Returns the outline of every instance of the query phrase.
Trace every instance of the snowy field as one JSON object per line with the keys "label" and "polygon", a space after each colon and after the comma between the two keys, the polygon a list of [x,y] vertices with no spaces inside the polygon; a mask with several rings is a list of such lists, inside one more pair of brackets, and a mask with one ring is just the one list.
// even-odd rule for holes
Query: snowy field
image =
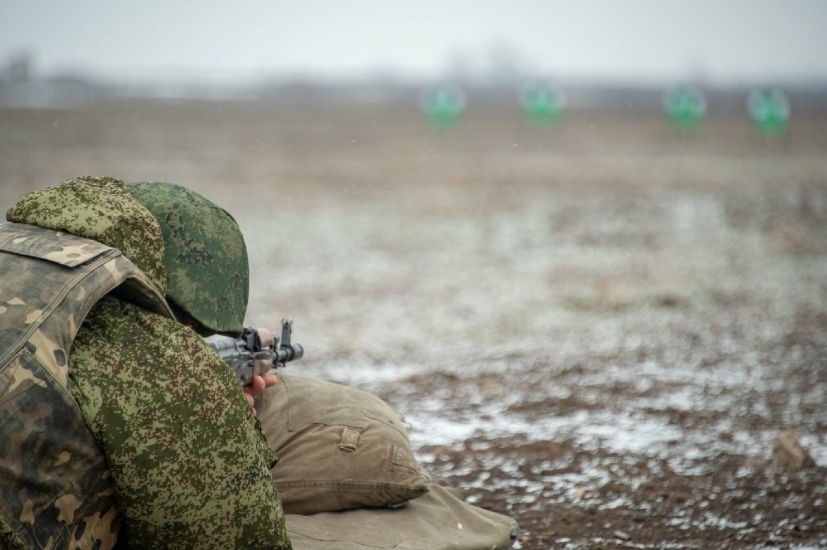
{"label": "snowy field", "polygon": [[[248,323],[274,327],[282,316],[294,318],[294,339],[305,346],[306,358],[289,366],[290,374],[333,380],[376,393],[406,416],[416,454],[440,482],[460,488],[469,502],[516,517],[524,529],[514,548],[827,548],[827,170],[827,119],[795,119],[789,137],[769,141],[753,134],[741,115],[712,121],[694,135],[674,135],[655,114],[572,113],[557,129],[529,128],[506,106],[470,111],[463,126],[434,132],[419,120],[411,105],[190,104],[108,104],[81,111],[0,111],[0,206],[6,209],[24,192],[79,174],[109,174],[129,181],[168,180],[190,186],[228,208],[247,236],[253,283]],[[798,473],[776,470],[771,463],[772,441],[780,429],[793,429],[818,466]]]}

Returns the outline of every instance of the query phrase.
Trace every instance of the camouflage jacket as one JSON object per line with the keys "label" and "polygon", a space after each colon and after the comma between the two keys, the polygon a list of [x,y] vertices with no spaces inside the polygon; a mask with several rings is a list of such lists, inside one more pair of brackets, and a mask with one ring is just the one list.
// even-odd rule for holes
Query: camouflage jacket
{"label": "camouflage jacket", "polygon": [[116,539],[120,520],[116,496],[106,460],[85,424],[83,416],[68,387],[68,360],[71,344],[85,316],[100,298],[110,291],[162,316],[173,317],[164,299],[152,281],[117,249],[66,233],[20,224],[1,224],[0,229],[0,493],[0,546],[14,548],[111,548]]}

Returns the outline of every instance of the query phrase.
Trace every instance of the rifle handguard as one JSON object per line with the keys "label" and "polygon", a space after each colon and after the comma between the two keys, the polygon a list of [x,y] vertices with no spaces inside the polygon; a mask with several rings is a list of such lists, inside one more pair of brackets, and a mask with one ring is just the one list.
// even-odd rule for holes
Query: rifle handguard
{"label": "rifle handguard", "polygon": [[276,337],[269,329],[255,329],[251,327],[245,327],[241,337],[237,338],[220,335],[215,335],[205,338],[205,342],[218,354],[220,358],[232,368],[242,386],[248,385],[252,380],[254,375],[263,375],[279,367],[284,367],[287,362],[299,359],[303,356],[303,346],[291,343],[292,327],[292,320],[283,320],[281,338]]}

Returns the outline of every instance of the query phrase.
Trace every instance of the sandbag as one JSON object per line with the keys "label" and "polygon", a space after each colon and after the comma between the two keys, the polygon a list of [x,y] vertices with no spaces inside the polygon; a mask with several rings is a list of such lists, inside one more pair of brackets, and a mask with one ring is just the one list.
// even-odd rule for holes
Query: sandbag
{"label": "sandbag", "polygon": [[295,550],[369,550],[384,549],[411,550],[493,550],[510,548],[517,535],[517,525],[514,520],[503,515],[476,507],[459,500],[443,487],[433,484],[429,492],[397,509],[365,509],[304,515],[286,514],[286,524]]}
{"label": "sandbag", "polygon": [[279,374],[279,384],[264,391],[256,404],[258,416],[269,443],[281,460],[271,471],[279,493],[285,513],[308,514],[366,507],[394,506],[427,493],[430,486],[430,477],[413,456],[403,418],[379,398],[354,388],[330,382]]}

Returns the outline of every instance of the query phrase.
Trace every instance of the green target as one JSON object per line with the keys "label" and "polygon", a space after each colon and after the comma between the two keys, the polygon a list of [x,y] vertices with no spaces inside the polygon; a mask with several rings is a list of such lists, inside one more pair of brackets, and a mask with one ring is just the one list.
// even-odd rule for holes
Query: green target
{"label": "green target", "polygon": [[706,115],[707,105],[705,97],[701,91],[693,87],[681,86],[667,91],[663,100],[665,115],[672,126],[679,131],[690,131],[696,129],[702,125]]}
{"label": "green target", "polygon": [[538,125],[548,125],[556,122],[561,118],[565,105],[565,96],[559,88],[551,84],[545,83],[529,83],[521,88],[519,94],[519,100],[522,111],[529,121]]}
{"label": "green target", "polygon": [[465,93],[458,87],[449,85],[426,90],[420,94],[419,99],[420,110],[429,122],[434,126],[440,128],[447,128],[459,122],[465,113],[467,102]]}
{"label": "green target", "polygon": [[787,97],[780,89],[758,89],[751,92],[747,99],[747,106],[754,128],[760,133],[767,136],[776,136],[785,134],[788,128],[791,110],[790,103]]}

